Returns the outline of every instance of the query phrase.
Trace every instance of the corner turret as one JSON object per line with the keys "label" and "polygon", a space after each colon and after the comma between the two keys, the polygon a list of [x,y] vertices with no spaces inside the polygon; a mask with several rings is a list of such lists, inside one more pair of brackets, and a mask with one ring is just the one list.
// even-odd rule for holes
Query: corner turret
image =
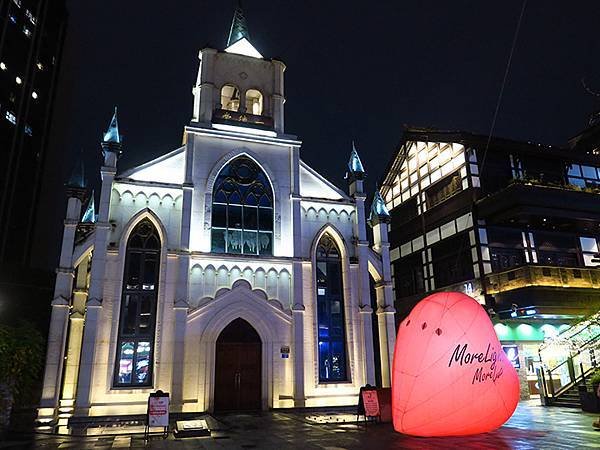
{"label": "corner turret", "polygon": [[348,181],[349,185],[349,194],[353,195],[356,193],[364,193],[363,181],[366,175],[365,171],[357,151],[354,141],[352,143],[352,148],[349,160],[347,166],[347,171],[345,177]]}
{"label": "corner turret", "polygon": [[80,152],[77,158],[70,175],[65,185],[67,189],[67,196],[70,198],[75,197],[81,200],[85,197],[87,185],[85,178],[85,169],[84,165],[82,152]]}
{"label": "corner turret", "polygon": [[106,132],[103,134],[103,138],[101,144],[104,157],[104,165],[108,167],[116,167],[117,159],[122,155],[122,137],[119,133],[117,114],[117,108],[115,107],[114,113],[108,128]]}
{"label": "corner turret", "polygon": [[373,227],[378,224],[381,223],[387,224],[391,221],[391,217],[389,212],[381,195],[379,190],[377,190],[374,196],[371,207],[369,219],[369,224]]}

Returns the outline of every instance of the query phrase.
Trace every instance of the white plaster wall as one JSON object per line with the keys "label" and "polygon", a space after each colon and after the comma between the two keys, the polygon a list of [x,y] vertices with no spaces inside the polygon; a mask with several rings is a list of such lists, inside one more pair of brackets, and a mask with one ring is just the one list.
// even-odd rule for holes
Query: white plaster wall
{"label": "white plaster wall", "polygon": [[118,243],[125,227],[133,217],[141,211],[147,208],[157,215],[167,232],[167,248],[177,248],[180,244],[180,237],[182,210],[182,190],[178,189],[120,183],[114,182],[112,191],[110,207],[109,220],[113,226],[110,236],[109,242]]}
{"label": "white plaster wall", "polygon": [[311,262],[303,263],[303,290],[305,311],[304,332],[305,341],[304,350],[304,367],[306,402],[306,407],[319,406],[350,405],[355,404],[358,391],[364,383],[364,358],[361,333],[358,292],[358,264],[349,264],[349,248],[340,245],[340,236],[330,229],[329,231],[341,248],[343,256],[342,270],[343,274],[343,280],[346,344],[348,381],[337,383],[320,383],[318,373],[318,345],[317,338],[318,334],[315,279],[314,254],[311,258]]}
{"label": "white plaster wall", "polygon": [[353,235],[354,211],[347,213],[347,208],[334,208],[329,205],[328,207],[320,207],[318,210],[312,206],[307,209],[301,208],[302,218],[302,257],[309,258],[312,252],[315,238],[319,232],[325,225],[330,225],[337,230],[344,240],[346,244],[349,257],[355,257],[355,250],[352,239]]}
{"label": "white plaster wall", "polygon": [[172,379],[172,362],[174,335],[174,313],[173,308],[177,263],[176,257],[168,256],[164,245],[161,254],[161,266],[158,291],[157,318],[154,350],[155,354],[154,360],[153,387],[141,389],[112,388],[116,359],[117,344],[124,261],[124,252],[113,251],[108,253],[102,306],[98,326],[98,336],[95,357],[95,369],[93,373],[90,415],[131,414],[140,414],[145,412],[148,394],[158,389],[170,392]]}
{"label": "white plaster wall", "polygon": [[293,256],[293,242],[288,238],[292,235],[291,198],[291,167],[293,155],[293,147],[231,139],[224,139],[190,134],[191,146],[193,153],[192,179],[194,187],[192,206],[191,242],[190,247],[192,251],[210,252],[210,242],[212,213],[212,189],[215,178],[223,167],[230,161],[240,155],[244,154],[255,160],[263,169],[272,184],[274,195],[274,233],[273,256]]}
{"label": "white plaster wall", "polygon": [[211,74],[202,74],[204,79],[210,77],[215,86],[215,107],[220,101],[220,91],[222,86],[229,83],[236,85],[240,90],[240,95],[243,101],[245,91],[249,89],[258,89],[263,95],[263,115],[272,115],[271,97],[275,90],[275,74],[277,69],[271,61],[226,53],[217,53],[214,58],[214,72]]}
{"label": "white plaster wall", "polygon": [[189,305],[192,310],[212,300],[220,289],[231,288],[236,281],[241,280],[247,281],[252,289],[260,290],[271,300],[278,301],[284,309],[289,310],[291,305],[291,264],[262,265],[260,261],[254,261],[249,265],[244,266],[244,261],[228,261],[215,265],[215,262],[209,262],[200,258],[194,258],[192,262],[189,279]]}
{"label": "white plaster wall", "polygon": [[283,311],[278,303],[267,299],[262,291],[252,290],[248,283],[239,280],[231,289],[221,290],[214,299],[189,313],[186,337],[184,365],[184,411],[200,411],[213,410],[215,345],[220,332],[232,321],[239,317],[249,322],[256,330],[261,338],[262,344],[263,408],[289,406],[293,394],[293,363],[291,358],[281,358],[280,351],[281,346],[292,346],[292,328],[290,311]]}

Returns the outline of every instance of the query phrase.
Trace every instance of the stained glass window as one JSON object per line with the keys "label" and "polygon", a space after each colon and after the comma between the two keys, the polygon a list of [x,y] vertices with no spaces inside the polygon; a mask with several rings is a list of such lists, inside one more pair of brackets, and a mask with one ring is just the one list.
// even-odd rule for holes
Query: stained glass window
{"label": "stained glass window", "polygon": [[123,282],[117,353],[117,361],[115,369],[115,386],[130,387],[143,387],[152,385],[153,349],[155,329],[157,296],[160,261],[160,240],[157,230],[148,219],[144,219],[135,227],[128,241]]}
{"label": "stained glass window", "polygon": [[219,253],[264,255],[272,255],[273,231],[273,193],[267,178],[259,166],[251,159],[245,156],[240,156],[229,163],[220,173],[216,180],[213,192],[212,219],[212,252]]}
{"label": "stained glass window", "polygon": [[316,258],[317,267],[316,274],[318,321],[319,373],[319,380],[324,382],[347,381],[344,312],[341,256],[338,248],[333,240],[329,235],[325,234],[318,243]]}

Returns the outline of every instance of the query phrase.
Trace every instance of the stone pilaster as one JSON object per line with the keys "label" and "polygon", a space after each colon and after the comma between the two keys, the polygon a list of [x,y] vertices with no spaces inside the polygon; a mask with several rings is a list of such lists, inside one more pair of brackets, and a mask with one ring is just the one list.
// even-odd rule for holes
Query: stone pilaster
{"label": "stone pilaster", "polygon": [[64,360],[70,303],[71,302],[74,274],[72,257],[76,231],[82,203],[83,190],[70,190],[64,227],[59,266],[56,271],[56,281],[53,299],[47,347],[45,371],[38,415],[38,420],[45,422],[51,421],[56,417],[59,400],[61,382]]}
{"label": "stone pilaster", "polygon": [[101,169],[102,183],[98,219],[95,229],[94,246],[91,268],[89,293],[86,305],[85,324],[82,342],[82,352],[77,390],[77,397],[75,407],[75,415],[88,415],[92,399],[92,381],[97,345],[98,323],[101,316],[105,277],[108,241],[111,230],[109,219],[110,199],[113,181],[116,173],[116,164],[120,145],[110,145],[103,142],[105,165]]}

